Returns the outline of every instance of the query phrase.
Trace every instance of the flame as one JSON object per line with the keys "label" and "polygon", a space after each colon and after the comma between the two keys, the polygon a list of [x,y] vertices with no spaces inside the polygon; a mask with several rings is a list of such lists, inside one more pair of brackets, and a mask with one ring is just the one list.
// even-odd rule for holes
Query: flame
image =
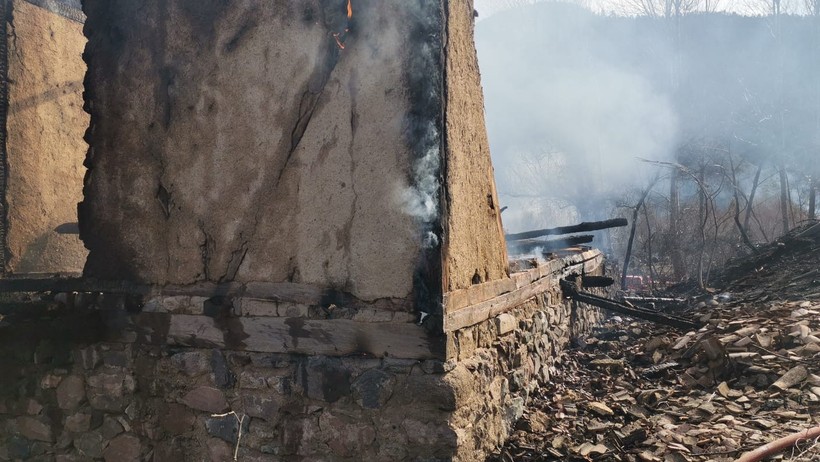
{"label": "flame", "polygon": [[344,50],[345,48],[344,44],[343,43],[340,38],[340,35],[342,34],[337,33],[333,33],[332,35],[336,43],[341,50]]}
{"label": "flame", "polygon": [[[345,28],[344,32],[338,33],[333,33],[332,35],[339,49],[344,50],[345,48],[344,41],[345,35],[349,32],[349,28]],[[348,20],[352,19],[353,14],[352,5],[352,0],[347,0],[347,16]]]}

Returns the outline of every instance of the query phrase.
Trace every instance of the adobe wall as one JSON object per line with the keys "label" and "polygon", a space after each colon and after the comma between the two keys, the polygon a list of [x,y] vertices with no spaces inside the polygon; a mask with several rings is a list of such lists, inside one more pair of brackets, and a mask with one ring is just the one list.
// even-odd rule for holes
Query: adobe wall
{"label": "adobe wall", "polygon": [[12,273],[61,272],[78,272],[82,270],[87,252],[76,234],[59,234],[54,230],[58,225],[77,222],[77,204],[82,198],[83,161],[88,148],[83,139],[90,118],[82,109],[82,82],[87,68],[81,57],[85,43],[80,22],[25,0],[7,1],[7,20],[8,100],[5,149],[6,155],[5,222],[7,226],[5,271]]}
{"label": "adobe wall", "polygon": [[506,248],[501,223],[500,212],[484,119],[484,101],[474,40],[474,4],[470,1],[447,1],[445,120],[445,172],[444,203],[446,218],[443,223],[446,239],[443,251],[445,273],[444,284],[446,292],[467,288],[474,284],[505,278],[508,274]]}
{"label": "adobe wall", "polygon": [[472,1],[352,1],[352,18],[347,18],[345,0],[315,0],[281,5],[188,0],[143,2],[139,9],[124,0],[86,2],[89,68],[87,101],[92,117],[89,169],[80,216],[82,237],[90,252],[86,275],[159,284],[189,284],[200,281],[264,281],[306,283],[343,290],[363,300],[424,294],[435,302],[445,292],[507,277],[506,254],[483,114],[483,101],[473,36],[474,21]]}
{"label": "adobe wall", "polygon": [[3,370],[0,387],[0,460],[82,460],[221,461],[232,460],[238,443],[239,461],[357,461],[480,460],[503,442],[522,413],[532,389],[549,380],[553,365],[572,337],[584,331],[601,316],[598,311],[562,299],[556,277],[545,291],[508,311],[454,333],[454,358],[448,361],[354,356],[300,355],[185,346],[183,341],[156,342],[130,329],[147,310],[196,310],[196,303],[184,305],[170,299],[146,301],[142,314],[127,313],[128,299],[75,297],[63,314],[16,324],[13,329],[0,328]]}
{"label": "adobe wall", "polygon": [[413,91],[440,94],[441,69],[423,61],[410,75],[410,64],[417,65],[417,45],[436,49],[435,38],[420,34],[417,28],[441,25],[441,12],[435,3],[399,0],[354,2],[353,19],[346,18],[345,0],[274,2],[202,0],[161,1],[86,0],[89,74],[86,82],[92,121],[92,148],[80,220],[82,238],[90,251],[86,275],[153,283],[189,284],[198,281],[264,281],[306,283],[343,290],[365,300],[410,296],[422,244],[417,205],[413,164],[418,154],[408,139],[411,130],[434,131],[436,114],[416,120],[407,114],[424,112],[411,97]]}

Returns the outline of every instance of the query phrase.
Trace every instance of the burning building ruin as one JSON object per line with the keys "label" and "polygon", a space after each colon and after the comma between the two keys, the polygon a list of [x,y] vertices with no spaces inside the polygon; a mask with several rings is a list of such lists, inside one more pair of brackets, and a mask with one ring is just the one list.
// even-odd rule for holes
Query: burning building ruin
{"label": "burning building ruin", "polygon": [[[308,0],[301,2],[225,2],[221,0],[85,0],[85,105],[90,117],[83,197],[78,209],[80,237],[89,251],[82,279],[59,282],[77,293],[59,300],[72,316],[85,316],[87,328],[52,341],[50,349],[73,353],[43,357],[43,346],[18,331],[4,338],[23,346],[0,390],[8,390],[0,416],[12,429],[2,447],[37,447],[54,454],[124,460],[222,460],[239,459],[476,460],[503,441],[538,381],[548,380],[553,357],[597,315],[563,299],[558,279],[569,274],[599,274],[604,266],[599,252],[585,248],[510,275],[483,118],[483,102],[474,45],[472,1]],[[116,431],[90,423],[97,416],[117,422]],[[20,404],[34,400],[43,409],[27,415]]]}

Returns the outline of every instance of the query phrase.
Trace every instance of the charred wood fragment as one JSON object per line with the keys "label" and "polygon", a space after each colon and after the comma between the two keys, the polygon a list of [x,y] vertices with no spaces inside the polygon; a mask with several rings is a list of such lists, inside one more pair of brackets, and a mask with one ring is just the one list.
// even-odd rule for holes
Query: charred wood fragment
{"label": "charred wood fragment", "polygon": [[582,275],[578,274],[573,274],[566,277],[566,280],[575,283],[579,290],[585,288],[603,288],[612,286],[615,282],[613,278],[605,276]]}
{"label": "charred wood fragment", "polygon": [[625,226],[629,225],[625,218],[617,218],[608,220],[593,222],[585,222],[575,225],[530,231],[512,234],[507,234],[505,237],[507,241],[515,241],[553,235],[562,235],[583,232],[587,232]]}
{"label": "charred wood fragment", "polygon": [[565,296],[579,302],[595,306],[610,311],[661,324],[680,329],[690,330],[694,330],[699,328],[698,324],[690,320],[677,316],[664,314],[657,311],[638,307],[631,307],[621,303],[602,297],[578,290],[577,285],[573,282],[563,279],[559,282]]}
{"label": "charred wood fragment", "polygon": [[609,287],[614,284],[614,279],[610,277],[602,276],[583,276],[581,279],[581,287],[600,288]]}
{"label": "charred wood fragment", "polygon": [[650,303],[659,304],[664,304],[681,305],[686,303],[685,299],[678,298],[660,297],[651,297],[629,296],[624,296],[622,301],[632,304],[646,304]]}

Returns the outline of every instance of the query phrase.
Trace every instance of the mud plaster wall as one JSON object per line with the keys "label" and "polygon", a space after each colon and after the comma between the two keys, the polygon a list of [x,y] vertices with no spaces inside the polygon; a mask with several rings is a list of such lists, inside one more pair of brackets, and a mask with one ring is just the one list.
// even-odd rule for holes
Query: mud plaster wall
{"label": "mud plaster wall", "polygon": [[82,269],[87,252],[76,235],[60,235],[53,230],[60,224],[77,221],[77,204],[82,198],[82,180],[85,170],[82,164],[87,148],[83,138],[90,117],[82,110],[82,83],[86,67],[81,57],[85,43],[81,24],[22,0],[11,1],[12,19],[7,25],[9,100],[7,124],[7,184],[6,195],[8,228],[6,245],[8,256],[5,270],[16,273],[37,272],[78,272]]}
{"label": "mud plaster wall", "polygon": [[387,358],[309,356],[188,347],[178,345],[154,346],[140,343],[135,336],[120,328],[131,315],[120,309],[116,301],[83,297],[69,298],[69,306],[43,308],[47,314],[0,330],[0,359],[5,374],[0,375],[0,460],[54,460],[61,462],[95,459],[120,462],[143,460],[162,462],[232,460],[242,418],[239,460],[417,461],[422,460],[479,461],[504,440],[524,410],[531,390],[550,379],[555,363],[572,338],[590,327],[601,316],[598,311],[562,300],[556,281],[549,290],[525,302],[509,312],[455,333],[452,339],[459,360],[446,361]]}
{"label": "mud plaster wall", "polygon": [[445,291],[461,289],[473,284],[507,277],[507,257],[485,125],[483,96],[474,41],[474,10],[472,1],[448,1],[447,5],[448,15],[446,36],[446,111],[445,198],[446,216],[444,223],[446,242],[444,247]]}
{"label": "mud plaster wall", "polygon": [[88,65],[87,99],[92,121],[89,167],[80,214],[81,237],[90,251],[85,273],[92,276],[184,285],[195,281],[287,281],[335,287],[367,301],[383,297],[406,297],[411,293],[413,272],[420,250],[420,233],[416,219],[403,208],[402,195],[412,185],[412,153],[404,137],[409,107],[406,68],[413,47],[408,41],[422,3],[399,0],[354,2],[353,21],[347,21],[344,0],[277,2],[202,0],[163,1],[89,0],[85,2]]}

